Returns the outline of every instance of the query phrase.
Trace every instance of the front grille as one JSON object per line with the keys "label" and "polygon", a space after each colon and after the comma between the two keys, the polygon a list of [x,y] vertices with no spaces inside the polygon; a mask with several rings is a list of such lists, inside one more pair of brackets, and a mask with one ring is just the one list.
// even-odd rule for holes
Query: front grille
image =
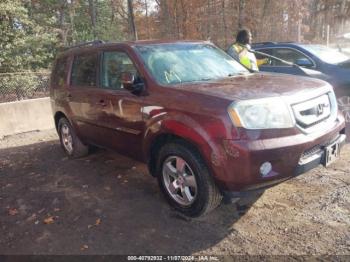
{"label": "front grille", "polygon": [[325,94],[300,103],[292,105],[292,107],[296,120],[297,124],[301,127],[305,129],[316,125],[322,122],[326,119],[330,117],[332,110],[332,105],[329,98],[329,94]]}
{"label": "front grille", "polygon": [[315,146],[309,149],[304,151],[301,157],[302,159],[310,157],[310,156],[315,154],[321,151],[321,147],[323,146],[319,145],[316,145],[318,146]]}

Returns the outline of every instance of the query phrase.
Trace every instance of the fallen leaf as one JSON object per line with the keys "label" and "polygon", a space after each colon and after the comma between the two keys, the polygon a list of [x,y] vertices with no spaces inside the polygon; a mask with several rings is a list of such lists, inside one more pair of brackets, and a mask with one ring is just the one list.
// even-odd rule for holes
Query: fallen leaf
{"label": "fallen leaf", "polygon": [[26,219],[26,221],[30,222],[36,219],[36,215],[34,212],[31,216]]}
{"label": "fallen leaf", "polygon": [[125,183],[126,183],[129,181],[127,180],[122,181]]}
{"label": "fallen leaf", "polygon": [[58,208],[54,208],[54,212],[57,212],[61,210]]}
{"label": "fallen leaf", "polygon": [[89,248],[88,245],[84,245],[79,249],[83,251],[84,250]]}
{"label": "fallen leaf", "polygon": [[101,220],[102,219],[98,218],[95,223],[95,227],[96,226],[100,225],[101,221]]}
{"label": "fallen leaf", "polygon": [[108,186],[103,188],[107,191],[110,191],[112,189]]}
{"label": "fallen leaf", "polygon": [[88,229],[89,229],[94,226],[92,225],[88,225]]}
{"label": "fallen leaf", "polygon": [[10,210],[9,208],[9,213],[8,211],[9,215],[13,216],[17,214],[18,214],[18,210],[15,208],[11,208]]}
{"label": "fallen leaf", "polygon": [[37,220],[33,223],[36,225],[40,224],[39,223],[39,220]]}
{"label": "fallen leaf", "polygon": [[55,217],[51,216],[45,219],[44,220],[44,224],[50,224],[54,223],[54,218]]}

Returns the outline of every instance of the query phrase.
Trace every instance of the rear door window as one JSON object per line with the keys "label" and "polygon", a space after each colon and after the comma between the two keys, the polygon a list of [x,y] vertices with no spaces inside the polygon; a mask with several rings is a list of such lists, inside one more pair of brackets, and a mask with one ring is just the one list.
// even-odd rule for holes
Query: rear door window
{"label": "rear door window", "polygon": [[91,87],[96,86],[97,71],[98,57],[97,53],[89,53],[91,54],[87,54],[75,56],[72,68],[71,81],[71,85],[76,86],[80,86]]}

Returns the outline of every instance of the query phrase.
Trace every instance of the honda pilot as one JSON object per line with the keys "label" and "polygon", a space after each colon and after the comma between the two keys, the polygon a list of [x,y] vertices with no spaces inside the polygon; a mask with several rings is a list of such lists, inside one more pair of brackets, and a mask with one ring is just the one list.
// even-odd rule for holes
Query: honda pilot
{"label": "honda pilot", "polygon": [[331,85],[321,80],[298,76],[264,73],[251,73],[212,43],[200,41],[143,41],[116,43],[104,43],[95,41],[70,48],[58,55],[52,71],[50,95],[55,124],[63,150],[71,159],[88,155],[90,146],[107,148],[146,163],[151,175],[157,178],[161,189],[169,203],[177,210],[188,216],[195,217],[205,214],[219,205],[223,197],[238,198],[257,190],[261,190],[303,173],[321,164],[327,166],[333,163],[338,157],[346,138],[344,118],[338,111],[336,99]]}

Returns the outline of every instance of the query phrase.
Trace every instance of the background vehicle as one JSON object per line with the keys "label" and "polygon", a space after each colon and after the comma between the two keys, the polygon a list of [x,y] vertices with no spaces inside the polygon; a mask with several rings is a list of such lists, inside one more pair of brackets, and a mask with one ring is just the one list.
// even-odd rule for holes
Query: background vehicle
{"label": "background vehicle", "polygon": [[71,157],[80,157],[87,154],[90,145],[108,148],[147,163],[151,174],[158,178],[159,185],[170,204],[179,211],[189,216],[198,216],[210,211],[219,205],[223,196],[236,197],[270,186],[302,173],[321,164],[328,165],[335,161],[345,140],[344,117],[338,113],[336,99],[332,88],[328,83],[316,79],[267,73],[253,75],[224,52],[208,42],[181,42],[142,41],[138,42],[112,43],[105,44],[95,42],[69,49],[57,58],[53,71],[50,93],[55,122],[63,150]]}
{"label": "background vehicle", "polygon": [[[302,44],[290,42],[265,42],[263,43],[256,43],[252,45],[252,49],[277,57],[305,68],[307,70],[301,70],[297,67],[289,66],[279,61],[271,59],[269,64],[262,65],[260,68],[261,71],[283,73],[297,75],[306,75],[324,80],[330,83],[334,88],[338,100],[339,108],[343,111],[347,121],[350,121],[350,57],[343,53],[342,53],[335,49],[328,48],[322,45]],[[313,70],[309,72],[307,69]]]}

